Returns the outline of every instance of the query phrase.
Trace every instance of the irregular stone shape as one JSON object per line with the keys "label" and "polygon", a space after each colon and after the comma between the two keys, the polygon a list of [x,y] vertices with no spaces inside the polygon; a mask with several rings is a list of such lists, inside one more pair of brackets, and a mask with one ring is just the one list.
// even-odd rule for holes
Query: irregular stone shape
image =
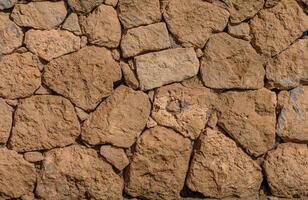
{"label": "irregular stone shape", "polygon": [[202,134],[198,141],[198,145],[192,160],[186,183],[189,188],[193,191],[197,191],[207,196],[211,197],[220,198],[232,196],[245,197],[258,193],[263,178],[262,176],[261,169],[258,164],[254,161],[238,147],[235,142],[219,132],[208,128],[205,134]]}
{"label": "irregular stone shape", "polygon": [[102,145],[100,149],[100,154],[110,163],[116,168],[121,171],[122,170],[129,164],[129,161],[123,149],[114,147],[110,145]]}
{"label": "irregular stone shape", "polygon": [[98,156],[95,150],[86,148],[86,147],[78,145],[74,145],[68,147],[52,150],[45,153],[45,159],[43,162],[43,168],[41,174],[38,179],[36,190],[36,195],[43,199],[88,199],[86,198],[101,200],[109,199],[116,200],[122,200],[123,181],[113,170],[111,166],[100,158]]}
{"label": "irregular stone shape", "polygon": [[21,28],[16,25],[15,23],[10,20],[9,15],[4,13],[0,13],[0,54],[5,54],[13,52],[14,50],[22,45],[24,35]]}
{"label": "irregular stone shape", "polygon": [[24,43],[31,52],[48,61],[66,54],[76,51],[80,48],[80,38],[72,33],[68,31],[58,30],[47,30],[43,31],[39,30],[31,30],[25,33],[25,39]]}
{"label": "irregular stone shape", "polygon": [[212,88],[219,89],[229,89],[233,88],[248,89],[258,89],[263,87],[264,81],[265,71],[263,67],[263,60],[256,52],[252,47],[249,42],[239,39],[234,38],[229,35],[225,33],[217,34],[210,38],[206,45],[204,52],[204,56],[201,62],[201,75],[205,86]]}
{"label": "irregular stone shape", "polygon": [[109,50],[93,46],[88,46],[76,52],[53,60],[45,67],[44,80],[46,85],[53,90],[69,99],[77,106],[87,111],[93,110],[101,101],[104,98],[110,95],[113,90],[113,83],[121,79],[121,70],[118,64],[113,59]]}
{"label": "irregular stone shape", "polygon": [[9,139],[12,123],[13,108],[8,105],[4,100],[0,99],[0,144],[6,144],[7,140]]}
{"label": "irregular stone shape", "polygon": [[266,0],[265,5],[266,8],[270,8],[275,6],[281,1],[279,0]]}
{"label": "irregular stone shape", "polygon": [[48,1],[45,1],[41,2],[31,2],[27,4],[17,4],[12,12],[11,16],[16,24],[23,27],[31,27],[37,29],[52,29],[58,26],[65,20],[67,13],[67,12],[64,1],[52,2]]}
{"label": "irregular stone shape", "polygon": [[155,51],[165,49],[170,47],[171,45],[170,43],[168,31],[166,26],[165,23],[156,23],[158,24],[154,24],[146,26],[142,26],[137,28],[129,29],[126,34],[124,34],[121,41],[121,45],[122,53],[123,57],[129,57],[137,55],[144,52]]}
{"label": "irregular stone shape", "polygon": [[126,29],[149,24],[155,23],[161,21],[160,2],[159,0],[119,0],[118,5],[119,18],[122,24]]}
{"label": "irregular stone shape", "polygon": [[146,123],[150,114],[151,104],[146,94],[140,91],[135,91],[125,86],[121,86],[116,89],[114,93],[104,101],[98,107],[83,124],[81,136],[83,140],[92,145],[103,144],[111,144],[118,147],[128,148],[134,143],[146,125]]}
{"label": "irregular stone shape", "polygon": [[303,34],[308,28],[308,17],[301,8],[296,1],[285,0],[281,0],[279,4],[274,7],[269,9],[265,9],[259,12],[257,16],[252,19],[250,24],[252,37],[252,42],[255,47],[258,51],[266,56],[274,56],[284,50]]}
{"label": "irregular stone shape", "polygon": [[139,82],[136,76],[134,71],[129,67],[129,65],[124,62],[120,62],[120,66],[122,70],[122,75],[123,73],[124,80],[126,84],[127,85],[132,88],[136,90],[137,89],[139,88]]}
{"label": "irregular stone shape", "polygon": [[301,81],[308,81],[308,39],[299,39],[287,49],[278,55],[269,62],[266,67],[266,77],[268,80],[268,84],[270,88],[286,89],[290,89],[299,86]]}
{"label": "irregular stone shape", "polygon": [[232,91],[220,94],[220,102],[218,108],[219,111],[218,124],[238,143],[251,155],[256,156],[263,154],[274,146],[275,142],[275,132],[276,116],[275,112],[276,102],[276,94],[264,88],[259,90],[243,92],[238,92]]}
{"label": "irregular stone shape", "polygon": [[44,95],[36,95],[22,100],[21,100],[15,112],[14,119],[15,122],[12,130],[12,134],[9,143],[10,148],[16,151],[20,152],[40,150],[50,149],[56,147],[62,147],[74,143],[76,138],[80,135],[80,127],[73,105],[66,99],[60,96]]}
{"label": "irregular stone shape", "polygon": [[34,165],[24,160],[23,157],[16,152],[5,148],[0,148],[0,186],[1,184],[0,191],[1,195],[0,196],[1,199],[5,199],[18,198],[26,194],[30,193],[34,190],[36,179],[36,173]]}
{"label": "irregular stone shape", "polygon": [[87,17],[81,17],[81,25],[83,33],[88,37],[88,41],[92,44],[94,44],[99,46],[103,46],[111,48],[115,48],[119,45],[121,38],[121,27],[120,23],[118,19],[116,10],[112,6],[101,5],[96,9]]}
{"label": "irregular stone shape", "polygon": [[16,4],[17,0],[0,0],[0,10],[3,10],[11,8]]}
{"label": "irregular stone shape", "polygon": [[105,0],[105,2],[103,2],[107,5],[111,5],[110,6],[116,7],[116,6],[118,2],[118,0]]}
{"label": "irregular stone shape", "polygon": [[79,23],[78,15],[75,13],[71,13],[66,19],[62,26],[63,29],[70,31],[77,35],[82,35],[81,29]]}
{"label": "irregular stone shape", "polygon": [[42,153],[40,152],[26,152],[24,155],[24,159],[28,161],[29,162],[36,163],[34,162],[39,162],[45,159],[44,158],[44,157]]}
{"label": "irregular stone shape", "polygon": [[264,163],[265,174],[272,194],[276,196],[283,197],[288,197],[293,199],[297,197],[308,197],[308,169],[307,164],[308,160],[308,149],[307,144],[302,144],[286,143],[278,145],[278,148],[274,150],[269,152]]}
{"label": "irregular stone shape", "polygon": [[192,46],[200,48],[203,48],[206,42],[210,37],[210,36],[216,32],[222,32],[226,26],[228,21],[229,15],[228,11],[222,8],[204,1],[200,0],[193,0],[189,1],[185,0],[170,0],[169,3],[165,9],[164,16],[166,22],[168,26],[170,32],[180,41],[183,46],[188,47]]}
{"label": "irregular stone shape", "polygon": [[140,82],[140,86],[142,90],[149,90],[169,83],[178,82],[191,77],[197,74],[199,70],[199,61],[193,48],[178,48],[176,49],[171,49],[158,52],[149,53],[147,54],[138,56],[134,58],[136,65],[136,70],[138,78]]}
{"label": "irregular stone shape", "polygon": [[250,38],[251,40],[249,33],[250,35],[250,27],[248,23],[239,23],[241,24],[233,25],[229,24],[228,27],[228,32],[231,36],[242,39],[249,41],[250,41]]}
{"label": "irregular stone shape", "polygon": [[154,99],[153,107],[151,115],[155,121],[159,124],[164,126],[169,127],[181,133],[184,137],[188,137],[192,139],[196,139],[204,128],[210,115],[212,109],[211,106],[211,102],[214,102],[214,95],[211,94],[210,90],[206,88],[185,87],[180,84],[176,83],[175,84],[169,85],[159,88],[156,92]]}
{"label": "irregular stone shape", "polygon": [[104,0],[68,0],[68,3],[72,10],[76,11],[74,12],[84,13],[88,13],[90,12],[96,7],[103,3]]}
{"label": "irregular stone shape", "polygon": [[154,128],[146,130],[137,141],[136,150],[132,158],[131,164],[129,165],[125,190],[128,194],[134,197],[143,197],[150,200],[163,199],[161,200],[180,199],[180,192],[184,185],[186,174],[188,168],[191,151],[191,143],[189,139],[182,136],[171,129],[156,126]]}
{"label": "irregular stone shape", "polygon": [[22,53],[24,54],[14,53],[9,55],[1,56],[0,63],[0,97],[11,99],[26,97],[34,93],[37,88],[41,85],[41,81],[40,72],[32,53]]}
{"label": "irregular stone shape", "polygon": [[75,107],[75,110],[78,117],[80,121],[84,121],[89,118],[89,114],[87,113],[83,110],[77,107]]}

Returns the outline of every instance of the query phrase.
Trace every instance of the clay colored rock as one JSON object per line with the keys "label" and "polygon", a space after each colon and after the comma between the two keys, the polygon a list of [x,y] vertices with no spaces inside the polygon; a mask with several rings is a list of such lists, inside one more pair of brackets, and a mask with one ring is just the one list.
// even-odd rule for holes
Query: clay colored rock
{"label": "clay colored rock", "polygon": [[149,90],[169,83],[178,82],[191,77],[197,74],[199,70],[199,61],[193,48],[175,48],[177,49],[172,49],[156,52],[146,54],[135,57],[136,69],[138,78],[140,82],[140,86],[142,90]]}
{"label": "clay colored rock", "polygon": [[264,81],[265,71],[263,67],[263,62],[261,58],[252,47],[249,42],[231,37],[231,36],[225,33],[221,33],[215,35],[211,37],[206,45],[204,52],[204,56],[201,62],[201,75],[205,86],[212,88],[219,89],[229,89],[233,88],[248,89],[258,89],[263,87]]}
{"label": "clay colored rock", "polygon": [[62,26],[62,29],[64,29],[72,32],[77,35],[81,35],[82,34],[81,29],[79,23],[78,15],[75,13],[71,13],[66,19]]}
{"label": "clay colored rock", "polygon": [[10,148],[16,151],[20,152],[50,149],[56,147],[62,147],[74,143],[76,138],[80,135],[80,127],[73,105],[66,99],[60,96],[42,95],[38,95],[21,100],[18,106],[14,116],[15,123],[12,130],[12,134],[9,143]]}
{"label": "clay colored rock", "polygon": [[121,79],[121,70],[118,64],[113,59],[109,50],[102,48],[92,46],[88,46],[76,52],[53,60],[45,67],[44,80],[45,84],[53,90],[69,99],[77,106],[87,111],[93,110],[101,101],[104,98],[110,95],[113,90],[113,83]]}
{"label": "clay colored rock", "polygon": [[197,191],[207,196],[211,197],[220,198],[233,196],[240,197],[246,197],[258,193],[262,180],[262,176],[261,169],[256,162],[255,162],[237,146],[235,142],[219,132],[208,128],[206,131],[198,140],[197,148],[192,160],[187,179],[187,186],[193,191]]}
{"label": "clay colored rock", "polygon": [[124,78],[124,82],[130,87],[134,89],[138,89],[139,85],[139,82],[134,71],[129,67],[129,65],[124,62],[121,61],[120,64],[121,70],[122,68],[122,73]]}
{"label": "clay colored rock", "polygon": [[12,124],[13,118],[12,120],[13,112],[13,108],[8,105],[4,100],[0,99],[0,122],[1,120],[0,127],[0,144],[6,144],[6,143],[9,138]]}
{"label": "clay colored rock", "polygon": [[100,154],[111,164],[116,168],[121,171],[122,170],[129,164],[129,161],[123,149],[114,147],[110,145],[102,145],[100,149]]}
{"label": "clay colored rock", "polygon": [[231,36],[242,39],[249,41],[251,39],[250,36],[250,27],[248,23],[243,22],[243,23],[238,24],[234,25],[229,24],[228,27],[228,32]]}
{"label": "clay colored rock", "polygon": [[98,6],[104,2],[104,0],[68,0],[68,3],[71,8],[76,12],[81,13],[87,13],[91,12],[94,8]]}
{"label": "clay colored rock", "polygon": [[228,11],[222,8],[204,1],[200,0],[170,0],[165,9],[164,18],[168,26],[170,32],[180,41],[183,46],[188,47],[194,47],[203,48],[206,42],[210,37],[213,33],[222,32],[227,25],[229,15]]}
{"label": "clay colored rock", "polygon": [[39,162],[45,159],[44,158],[44,157],[41,152],[26,152],[24,155],[24,159],[28,161],[29,162],[36,163],[34,162]]}
{"label": "clay colored rock", "polygon": [[123,181],[113,170],[111,166],[100,158],[98,156],[95,150],[86,148],[86,147],[78,145],[74,145],[64,148],[51,150],[45,154],[45,159],[43,162],[43,168],[39,177],[35,193],[39,197],[43,199],[84,199],[88,198],[102,200],[107,199],[118,200],[122,200]]}
{"label": "clay colored rock", "polygon": [[128,169],[127,180],[125,190],[128,194],[134,197],[143,197],[150,200],[163,199],[161,200],[180,199],[180,192],[183,188],[188,167],[191,150],[191,143],[189,139],[185,138],[171,129],[156,126],[154,128],[146,130],[137,141],[136,150],[132,158],[132,161]]}

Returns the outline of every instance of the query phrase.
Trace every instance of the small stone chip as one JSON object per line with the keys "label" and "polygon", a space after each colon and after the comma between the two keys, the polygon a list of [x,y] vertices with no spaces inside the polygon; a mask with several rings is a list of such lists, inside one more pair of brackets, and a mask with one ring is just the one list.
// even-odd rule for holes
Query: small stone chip
{"label": "small stone chip", "polygon": [[3,99],[0,99],[0,144],[6,144],[6,143],[9,138],[12,124],[13,120],[13,108],[8,105]]}
{"label": "small stone chip", "polygon": [[68,3],[71,8],[76,12],[81,13],[87,13],[91,12],[94,8],[98,6],[104,2],[104,0],[72,0],[68,0]]}
{"label": "small stone chip", "polygon": [[78,19],[78,15],[75,13],[71,13],[66,19],[62,26],[62,29],[64,29],[72,32],[77,35],[81,35],[82,34]]}
{"label": "small stone chip", "polygon": [[122,171],[129,163],[129,161],[126,155],[124,150],[120,148],[114,147],[110,145],[102,145],[100,149],[100,154],[111,164],[120,171]]}
{"label": "small stone chip", "polygon": [[29,162],[33,163],[42,161],[43,159],[44,161],[44,157],[42,153],[40,152],[35,151],[33,152],[26,152],[24,155],[24,159],[28,161]]}

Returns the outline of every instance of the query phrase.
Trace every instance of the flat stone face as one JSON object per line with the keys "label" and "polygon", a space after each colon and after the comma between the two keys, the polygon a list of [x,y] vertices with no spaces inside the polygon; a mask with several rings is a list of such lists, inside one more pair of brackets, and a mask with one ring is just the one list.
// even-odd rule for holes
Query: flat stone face
{"label": "flat stone face", "polygon": [[161,21],[160,2],[159,0],[119,0],[118,5],[119,18],[122,24],[126,29],[149,24],[155,23]]}
{"label": "flat stone face", "polygon": [[275,196],[291,198],[296,197],[302,197],[304,198],[308,196],[308,166],[307,168],[308,148],[306,144],[285,143],[287,144],[280,144],[277,149],[269,152],[264,163],[264,167],[267,181],[268,181],[271,192]]}
{"label": "flat stone face", "polygon": [[119,66],[113,59],[109,50],[102,48],[91,46],[87,46],[76,52],[53,60],[45,67],[44,78],[44,83],[56,92],[71,100],[77,106],[85,110],[93,110],[103,99],[111,94],[113,90],[113,83],[121,79],[121,71]]}
{"label": "flat stone face", "polygon": [[158,24],[154,24],[146,26],[142,26],[137,28],[129,29],[125,35],[124,34],[121,41],[121,45],[122,53],[123,57],[129,57],[137,55],[144,52],[155,51],[165,49],[170,47],[171,45],[167,28],[165,23],[156,23]]}
{"label": "flat stone face", "polygon": [[188,167],[191,150],[191,143],[189,139],[185,138],[171,129],[156,126],[156,127],[146,130],[137,141],[136,150],[134,154],[128,170],[127,179],[125,190],[128,194],[134,197],[143,197],[150,200],[162,199],[166,200],[171,199],[180,199],[180,192],[183,188]]}
{"label": "flat stone face", "polygon": [[231,36],[242,39],[249,41],[250,41],[251,37],[250,39],[250,27],[248,23],[242,22],[244,23],[236,24],[237,25],[228,24],[228,32]]}
{"label": "flat stone face", "polygon": [[91,12],[94,8],[98,6],[104,2],[104,0],[72,0],[68,0],[68,3],[72,10],[79,13],[87,13]]}
{"label": "flat stone face", "polygon": [[201,63],[201,75],[205,86],[212,88],[219,89],[230,89],[234,88],[245,89],[258,89],[263,87],[264,81],[265,71],[263,67],[263,62],[260,56],[256,52],[253,48],[248,41],[243,40],[234,38],[226,33],[219,33],[210,38],[205,47],[204,54]]}
{"label": "flat stone face", "polygon": [[193,191],[199,192],[209,197],[220,198],[232,196],[246,197],[258,193],[262,180],[262,176],[261,169],[256,162],[255,162],[237,146],[235,142],[219,132],[208,128],[204,134],[198,139],[198,145],[192,160],[187,179],[187,186]]}
{"label": "flat stone face", "polygon": [[97,199],[105,199],[122,200],[123,181],[113,170],[111,166],[100,158],[98,156],[95,150],[86,148],[86,147],[78,145],[71,146],[59,149],[54,149],[46,153],[41,174],[38,178],[38,181],[35,193],[39,197],[43,199],[84,199],[88,198]]}
{"label": "flat stone face", "polygon": [[226,10],[213,4],[200,0],[170,0],[165,9],[164,16],[165,21],[168,25],[169,31],[180,41],[183,46],[188,47],[194,47],[203,48],[206,42],[214,32],[222,32],[226,26],[228,21],[229,16],[229,12]]}
{"label": "flat stone face", "polygon": [[275,142],[275,136],[276,116],[275,112],[276,102],[276,94],[264,88],[259,90],[243,92],[229,91],[231,92],[222,93],[219,97],[220,101],[217,109],[219,110],[218,123],[225,131],[251,155],[256,156],[263,154],[274,146]]}
{"label": "flat stone face", "polygon": [[285,0],[281,0],[279,4],[272,8],[263,10],[258,13],[257,16],[252,19],[250,24],[251,28],[252,38],[252,42],[256,49],[261,53],[267,56],[274,56],[284,50],[303,34],[308,28],[308,17],[301,8],[296,1]]}
{"label": "flat stone face", "polygon": [[0,144],[6,144],[7,140],[9,139],[12,123],[13,108],[8,105],[4,100],[0,99],[0,136]]}
{"label": "flat stone face", "polygon": [[146,125],[147,120],[150,114],[151,105],[147,95],[140,91],[135,91],[125,86],[121,86],[116,89],[114,93],[99,105],[99,106],[84,123],[82,129],[82,139],[86,142],[92,145],[103,144],[111,144],[115,146],[128,148],[134,143]]}
{"label": "flat stone face", "polygon": [[0,60],[0,97],[11,99],[26,97],[34,93],[36,89],[40,87],[41,81],[41,75],[37,63],[34,59],[33,54],[29,53],[23,53],[21,54],[17,53],[13,53],[13,54],[2,56]]}
{"label": "flat stone face", "polygon": [[122,170],[129,164],[129,161],[123,149],[114,147],[110,145],[102,145],[100,149],[100,154],[110,163],[119,170],[121,171]]}
{"label": "flat stone face", "polygon": [[77,35],[82,35],[81,29],[79,23],[78,15],[75,13],[71,13],[66,19],[62,26],[63,29],[70,31]]}
{"label": "flat stone face", "polygon": [[32,162],[33,163],[38,162],[44,160],[44,157],[42,153],[40,152],[35,151],[33,152],[28,152],[24,153],[24,159],[28,161],[28,162]]}
{"label": "flat stone face", "polygon": [[80,132],[80,127],[73,105],[66,99],[59,96],[43,95],[34,96],[21,100],[14,115],[15,122],[12,130],[12,134],[9,143],[10,148],[19,152],[50,149],[56,147],[62,147],[74,143]]}
{"label": "flat stone face", "polygon": [[64,20],[66,18],[67,12],[64,1],[52,2],[46,1],[42,1],[44,2],[31,2],[27,4],[17,4],[12,12],[11,16],[16,24],[23,27],[31,27],[37,29],[51,29],[55,28],[61,24]]}
{"label": "flat stone face", "polygon": [[171,49],[158,52],[149,53],[147,54],[135,57],[136,69],[138,78],[140,82],[140,86],[142,90],[149,90],[169,83],[178,82],[191,77],[197,74],[199,70],[199,61],[193,48],[178,48],[176,49]]}

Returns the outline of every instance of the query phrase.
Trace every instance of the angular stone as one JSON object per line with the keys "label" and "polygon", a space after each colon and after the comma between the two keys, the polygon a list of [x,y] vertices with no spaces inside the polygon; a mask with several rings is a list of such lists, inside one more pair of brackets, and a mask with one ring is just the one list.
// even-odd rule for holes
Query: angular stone
{"label": "angular stone", "polygon": [[251,155],[256,156],[256,157],[263,154],[274,146],[275,142],[275,134],[276,116],[275,112],[276,102],[276,97],[275,93],[263,88],[258,90],[243,92],[232,91],[223,93],[219,96],[220,101],[218,104],[217,108],[219,112],[218,119],[218,125],[221,127],[238,143]]}
{"label": "angular stone", "polygon": [[123,73],[124,80],[126,84],[127,85],[132,88],[136,90],[139,86],[139,82],[136,76],[134,71],[129,67],[129,65],[124,62],[120,62],[120,66],[122,70],[122,75]]}
{"label": "angular stone", "polygon": [[90,12],[96,7],[103,3],[104,0],[72,0],[68,0],[68,3],[71,8],[76,12],[81,13],[88,13]]}
{"label": "angular stone", "polygon": [[49,88],[71,100],[75,105],[87,111],[93,110],[103,99],[111,94],[113,90],[113,83],[121,79],[121,70],[118,64],[113,59],[109,50],[93,46],[88,46],[83,48],[77,52],[63,56],[53,60],[45,67],[44,80],[45,83]]}
{"label": "angular stone", "polygon": [[34,162],[39,162],[45,159],[44,158],[44,157],[42,153],[40,152],[35,151],[33,152],[26,152],[24,155],[24,159],[28,161],[29,162],[36,163]]}
{"label": "angular stone", "polygon": [[4,100],[0,99],[0,144],[6,144],[7,140],[9,139],[12,123],[13,119],[12,120],[13,114],[13,108],[8,105]]}
{"label": "angular stone", "polygon": [[64,1],[53,2],[47,1],[44,1],[40,2],[31,2],[27,4],[17,4],[12,12],[11,16],[16,24],[23,27],[31,27],[37,29],[52,29],[58,26],[65,20],[67,13],[67,12]]}
{"label": "angular stone", "polygon": [[262,176],[261,169],[258,164],[254,161],[238,147],[235,142],[219,132],[211,129],[207,129],[205,134],[202,134],[198,141],[198,145],[192,160],[187,179],[187,186],[193,191],[197,191],[207,196],[221,199],[221,198],[230,196],[243,197],[247,197],[258,193],[263,178]]}
{"label": "angular stone", "polygon": [[131,28],[139,26],[144,25],[155,23],[161,21],[160,2],[159,0],[119,0],[118,5],[119,18],[121,22],[125,29]]}
{"label": "angular stone", "polygon": [[75,13],[71,13],[66,19],[62,26],[63,29],[70,31],[77,35],[82,35],[81,29],[79,23],[78,15]]}
{"label": "angular stone", "polygon": [[121,171],[129,164],[129,161],[123,149],[114,147],[110,145],[102,145],[100,149],[100,154],[111,164],[116,168]]}
{"label": "angular stone", "polygon": [[199,61],[193,48],[178,48],[176,49],[172,49],[156,52],[146,54],[135,57],[136,69],[137,75],[140,82],[140,86],[142,90],[149,90],[169,83],[178,82],[196,75],[199,70]]}
{"label": "angular stone", "polygon": [[60,30],[43,30],[45,31],[37,30],[29,30],[25,35],[25,39],[24,43],[31,52],[48,61],[66,54],[76,51],[80,48],[80,38],[72,33],[68,31]]}
{"label": "angular stone", "polygon": [[103,2],[107,5],[111,5],[110,6],[116,7],[117,3],[118,5],[118,0],[105,0],[105,2]]}
{"label": "angular stone", "polygon": [[245,22],[238,24],[237,25],[233,25],[229,24],[228,27],[228,32],[231,36],[242,39],[249,41],[250,41],[251,37],[250,39],[250,27],[248,23],[243,23]]}
{"label": "angular stone", "polygon": [[96,151],[79,145],[70,146],[58,149],[54,149],[45,153],[45,159],[43,162],[43,168],[41,174],[38,178],[38,181],[35,193],[39,197],[43,199],[103,199],[122,200],[123,181],[113,170],[111,166],[100,158],[98,156]]}
{"label": "angular stone", "polygon": [[124,34],[121,41],[121,45],[122,53],[123,57],[131,57],[145,52],[154,51],[165,49],[170,47],[171,45],[170,43],[168,31],[165,23],[156,23],[158,24],[154,24],[146,26],[142,26],[137,28],[129,29],[126,34]]}
{"label": "angular stone", "polygon": [[308,28],[308,17],[301,8],[296,1],[285,0],[281,0],[279,4],[272,8],[263,10],[258,13],[257,16],[252,19],[250,24],[252,36],[252,42],[255,47],[258,51],[266,56],[274,56],[284,50],[303,34]]}
{"label": "angular stone", "polygon": [[265,5],[266,8],[271,8],[277,5],[280,1],[281,0],[266,0]]}
{"label": "angular stone", "polygon": [[14,119],[15,122],[12,130],[12,134],[9,143],[9,147],[16,151],[20,152],[42,150],[65,146],[74,143],[76,138],[80,135],[80,127],[73,105],[66,99],[60,96],[44,95],[36,95],[31,97],[21,100],[15,112]]}
{"label": "angular stone", "polygon": [[97,8],[87,17],[81,17],[81,27],[84,34],[88,37],[88,41],[92,44],[98,45],[99,46],[103,46],[111,48],[115,48],[119,45],[121,38],[121,27],[120,23],[118,19],[116,10],[110,6],[102,5]]}
{"label": "angular stone", "polygon": [[0,0],[0,10],[3,10],[11,8],[16,4],[17,0]]}
{"label": "angular stone", "polygon": [[28,52],[23,54],[15,53],[9,55],[1,56],[0,57],[0,97],[11,99],[26,97],[34,93],[36,89],[38,89],[41,84],[41,75],[39,70],[37,64],[34,59],[32,54]]}
{"label": "angular stone", "polygon": [[80,121],[84,121],[89,118],[89,114],[87,113],[83,110],[81,108],[75,107],[75,110],[78,117]]}
{"label": "angular stone", "polygon": [[142,197],[150,200],[163,199],[161,200],[180,199],[180,192],[184,185],[186,174],[188,168],[190,155],[192,149],[190,140],[182,136],[171,129],[156,126],[156,127],[146,130],[137,141],[136,150],[132,158],[132,161],[128,168],[127,179],[125,190],[128,194],[134,197]]}
{"label": "angular stone", "polygon": [[270,188],[273,195],[281,197],[285,197],[293,199],[300,197],[304,198],[308,196],[308,169],[307,164],[308,160],[308,148],[307,144],[302,144],[287,143],[283,144],[280,144],[277,149],[269,152],[264,163],[265,174]]}
{"label": "angular stone", "polygon": [[229,17],[228,11],[222,8],[204,1],[200,0],[170,0],[168,5],[166,7],[164,14],[164,18],[168,26],[169,30],[179,41],[183,46],[188,47],[194,47],[203,48],[206,42],[212,34],[223,31],[227,24]]}
{"label": "angular stone", "polygon": [[150,114],[151,104],[146,94],[140,91],[135,91],[125,86],[121,86],[116,89],[114,93],[104,101],[98,107],[83,124],[81,137],[84,141],[92,145],[103,144],[111,144],[118,147],[128,148],[134,143],[146,125],[146,123]]}

